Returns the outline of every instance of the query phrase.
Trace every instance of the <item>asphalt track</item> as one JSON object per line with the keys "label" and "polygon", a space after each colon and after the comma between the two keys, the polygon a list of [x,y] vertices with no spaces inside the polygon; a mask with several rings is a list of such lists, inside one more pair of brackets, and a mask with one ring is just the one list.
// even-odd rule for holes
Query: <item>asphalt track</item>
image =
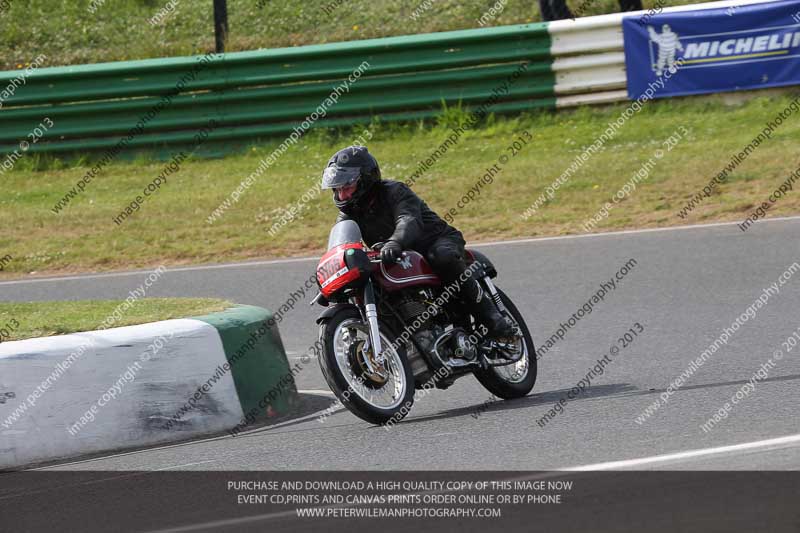
{"label": "asphalt track", "polygon": [[[539,377],[531,396],[513,402],[491,401],[490,395],[471,377],[458,381],[450,390],[433,392],[418,401],[409,417],[389,431],[369,425],[343,410],[321,423],[314,416],[234,438],[226,437],[72,462],[49,468],[86,470],[548,470],[587,466],[596,469],[735,470],[800,470],[799,390],[800,346],[785,355],[720,424],[707,434],[699,427],[727,402],[800,326],[800,271],[791,279],[702,366],[642,425],[634,420],[770,285],[794,262],[800,262],[800,217],[759,222],[744,234],[733,224],[486,244],[479,247],[493,259],[500,273],[497,283],[510,294],[528,322],[536,345],[545,341],[632,257],[637,265],[539,361]],[[278,308],[313,270],[315,258],[173,269],[157,282],[147,296],[219,297],[242,303]],[[1,300],[34,301],[57,299],[123,298],[143,281],[145,272],[0,283]],[[622,349],[590,387],[543,428],[536,423],[638,321],[645,329],[628,348]],[[299,358],[317,338],[315,318],[320,308],[308,308],[308,296],[279,325],[290,358]],[[298,377],[299,389],[324,397],[327,386],[313,361]]]}

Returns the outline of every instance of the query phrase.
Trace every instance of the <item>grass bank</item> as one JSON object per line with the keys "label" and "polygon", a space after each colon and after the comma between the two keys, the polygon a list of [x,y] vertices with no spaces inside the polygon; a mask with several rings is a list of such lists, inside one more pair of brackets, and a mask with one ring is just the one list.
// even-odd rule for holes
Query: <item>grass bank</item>
{"label": "grass bank", "polygon": [[[595,227],[594,231],[678,225],[723,220],[743,220],[798,168],[797,141],[800,136],[800,114],[793,115],[734,170],[730,177],[682,219],[676,214],[796,96],[760,97],[728,106],[718,97],[650,102],[578,169],[532,217],[522,217],[526,210],[626,108],[626,104],[556,113],[537,113],[494,119],[462,135],[412,186],[441,215],[455,208],[454,223],[471,240],[583,233],[583,225],[662,149],[663,155],[629,194]],[[343,132],[313,131],[292,147],[216,221],[209,224],[208,217],[278,144],[277,140],[220,160],[187,159],[141,207],[119,225],[113,221],[162,170],[164,164],[147,161],[118,162],[109,166],[58,216],[50,209],[83,175],[89,167],[59,168],[57,163],[36,171],[32,159],[24,159],[3,176],[5,193],[0,198],[0,279],[35,274],[124,269],[318,253],[323,248],[336,211],[328,191],[316,192],[322,169],[330,155],[360,135],[381,163],[384,178],[407,180],[446,138],[463,114],[451,109],[439,124],[371,125],[367,136],[361,128]],[[476,198],[461,210],[457,203],[503,155],[510,157],[489,184],[481,184]],[[769,210],[769,217],[800,213],[800,191],[791,191]],[[509,146],[525,135],[531,140],[512,156]],[[683,130],[680,141],[668,151],[666,140]],[[282,219],[291,221],[269,233]]]}
{"label": "grass bank", "polygon": [[[50,66],[200,54],[214,50],[212,2],[208,1],[178,0],[9,0],[10,7],[0,13],[0,71],[22,68],[40,54],[46,55],[46,65]],[[479,27],[478,19],[497,2],[481,0],[326,0],[295,1],[236,0],[228,3],[230,35],[227,50],[233,51],[292,46],[472,28]],[[541,20],[537,2],[533,0],[506,0],[502,11],[487,26],[528,23]],[[567,0],[573,11],[583,6],[583,16],[615,12],[620,9],[617,0]],[[644,0],[645,8],[698,3],[690,0]],[[166,16],[157,17],[162,9]],[[155,25],[149,21],[156,17]]]}
{"label": "grass bank", "polygon": [[[64,301],[17,303],[0,302],[0,341],[17,340],[95,330],[124,302],[123,300],[93,301]],[[145,298],[139,300],[122,314],[122,318],[115,323],[114,327],[128,326],[163,320],[202,315],[223,310],[231,306],[230,302],[217,299],[183,298]]]}

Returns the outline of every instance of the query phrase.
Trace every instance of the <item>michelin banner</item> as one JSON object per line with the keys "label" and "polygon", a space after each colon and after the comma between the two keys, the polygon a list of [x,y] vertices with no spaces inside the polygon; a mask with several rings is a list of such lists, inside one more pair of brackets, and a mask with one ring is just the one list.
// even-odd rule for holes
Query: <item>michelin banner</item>
{"label": "michelin banner", "polygon": [[656,98],[800,84],[800,0],[782,0],[782,1],[703,10],[632,16],[622,19],[629,99],[636,100],[654,87],[659,87],[655,94]]}

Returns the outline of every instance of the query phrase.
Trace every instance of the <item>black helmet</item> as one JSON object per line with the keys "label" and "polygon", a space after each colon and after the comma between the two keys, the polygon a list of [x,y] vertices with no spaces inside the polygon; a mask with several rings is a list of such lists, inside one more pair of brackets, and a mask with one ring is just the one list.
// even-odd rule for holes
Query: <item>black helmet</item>
{"label": "black helmet", "polygon": [[334,190],[334,202],[340,210],[356,205],[372,188],[381,179],[381,175],[378,163],[365,146],[350,146],[339,151],[331,157],[323,173],[322,189],[336,189],[357,182],[357,188],[351,197],[343,201],[338,198],[338,194]]}

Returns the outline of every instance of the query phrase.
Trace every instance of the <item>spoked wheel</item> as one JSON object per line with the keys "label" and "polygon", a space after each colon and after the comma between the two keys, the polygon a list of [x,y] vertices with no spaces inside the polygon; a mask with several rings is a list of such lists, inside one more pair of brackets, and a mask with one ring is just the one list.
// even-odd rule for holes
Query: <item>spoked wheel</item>
{"label": "spoked wheel", "polygon": [[383,353],[383,361],[377,358],[370,344],[368,326],[364,323],[358,310],[353,307],[344,307],[321,326],[320,335],[324,348],[319,355],[320,366],[328,384],[337,397],[349,410],[362,419],[375,424],[385,424],[391,420],[396,422],[405,417],[413,404],[415,388],[413,374],[403,346],[394,346],[395,335],[382,323],[380,334]]}
{"label": "spoked wheel", "polygon": [[510,318],[516,327],[522,332],[522,336],[515,341],[509,351],[515,354],[522,352],[522,356],[517,362],[502,366],[496,366],[483,370],[477,370],[475,374],[480,383],[493,394],[504,399],[511,399],[523,397],[533,389],[537,374],[537,363],[535,349],[528,329],[523,318],[513,303],[502,290],[497,289]]}

